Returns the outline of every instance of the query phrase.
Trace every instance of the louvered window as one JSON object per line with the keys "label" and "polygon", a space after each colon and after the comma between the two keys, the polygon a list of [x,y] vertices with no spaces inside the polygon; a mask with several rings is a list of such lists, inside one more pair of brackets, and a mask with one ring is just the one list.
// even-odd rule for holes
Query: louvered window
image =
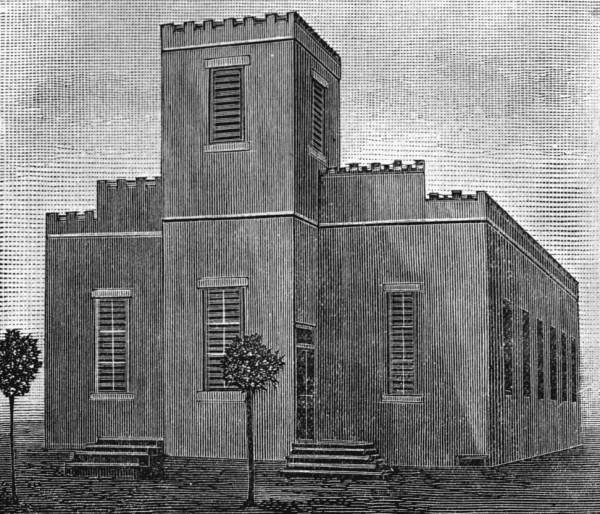
{"label": "louvered window", "polygon": [[557,400],[558,384],[558,357],[557,334],[555,327],[550,326],[549,334],[550,356],[550,399]]}
{"label": "louvered window", "polygon": [[508,395],[512,395],[513,389],[513,317],[512,308],[508,300],[504,300],[502,310],[502,326],[504,374],[504,394]]}
{"label": "louvered window", "polygon": [[96,320],[96,388],[97,392],[111,393],[109,392],[119,393],[128,392],[129,331],[129,298],[123,297],[108,298],[95,298]]}
{"label": "louvered window", "polygon": [[312,147],[319,152],[323,152],[324,120],[324,113],[325,87],[317,80],[313,79],[312,84]]}
{"label": "louvered window", "polygon": [[575,338],[570,338],[571,348],[571,356],[570,354],[571,362],[571,401],[575,402],[577,401],[578,387],[579,383],[578,374],[578,352],[577,343]]}
{"label": "louvered window", "polygon": [[531,397],[531,351],[530,328],[530,319],[528,311],[522,310],[522,342],[523,364],[523,395],[527,397]]}
{"label": "louvered window", "polygon": [[217,390],[232,389],[227,386],[223,377],[222,360],[226,349],[236,336],[240,336],[243,332],[243,289],[238,287],[220,288],[208,289],[204,291],[205,320],[204,331],[205,353],[205,390]]}
{"label": "louvered window", "polygon": [[243,67],[229,67],[227,68],[215,68],[211,70],[210,130],[210,143],[218,143],[240,141],[244,140],[244,108],[243,85]]}
{"label": "louvered window", "polygon": [[544,337],[543,322],[538,319],[537,322],[537,392],[538,390],[537,397],[539,399],[544,399],[545,388],[544,379]]}
{"label": "louvered window", "polygon": [[413,291],[394,291],[387,293],[388,335],[388,368],[387,393],[391,395],[407,395],[415,393],[416,379],[417,326],[417,293]]}
{"label": "louvered window", "polygon": [[567,350],[567,338],[564,332],[561,335],[561,397],[561,401],[564,402],[568,401],[568,373]]}

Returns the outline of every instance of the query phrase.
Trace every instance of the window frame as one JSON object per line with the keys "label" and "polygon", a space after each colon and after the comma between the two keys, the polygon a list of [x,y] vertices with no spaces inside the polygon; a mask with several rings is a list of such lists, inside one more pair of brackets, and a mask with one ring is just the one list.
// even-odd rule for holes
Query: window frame
{"label": "window frame", "polygon": [[239,391],[234,387],[228,386],[224,384],[223,387],[215,387],[210,385],[208,372],[209,354],[217,354],[214,352],[209,352],[208,339],[208,317],[207,313],[208,305],[208,293],[216,291],[236,290],[239,291],[240,319],[239,324],[239,334],[241,338],[245,332],[246,295],[245,286],[233,281],[219,286],[218,282],[202,287],[202,346],[203,364],[202,369],[203,373],[202,388],[202,392],[224,392]]}
{"label": "window frame", "polygon": [[[209,78],[208,101],[209,105],[208,114],[208,140],[210,145],[225,145],[233,143],[241,143],[246,142],[246,120],[245,109],[246,105],[245,78],[245,72],[244,68],[248,64],[241,63],[237,64],[229,64],[221,66],[209,67]],[[240,138],[216,139],[214,117],[215,113],[214,109],[215,105],[214,84],[215,74],[220,72],[238,70],[240,75]]]}
{"label": "window frame", "polygon": [[[422,288],[420,283],[399,283],[395,284],[383,284],[385,310],[384,314],[385,338],[385,355],[384,359],[385,369],[385,373],[382,374],[384,379],[382,401],[385,403],[422,403],[423,397],[420,391],[420,373],[419,373],[421,329]],[[412,378],[413,382],[412,390],[404,390],[400,392],[392,392],[391,383],[391,377],[390,354],[391,350],[390,329],[390,301],[394,293],[399,293],[410,294],[413,298],[413,370],[413,374]]]}
{"label": "window frame", "polygon": [[[92,295],[94,314],[94,389],[93,397],[98,398],[104,397],[109,398],[129,397],[130,393],[130,363],[131,311],[131,303],[132,295],[131,290],[121,289],[101,289],[92,291]],[[99,370],[100,358],[100,307],[102,302],[108,300],[112,301],[116,300],[125,301],[125,335],[124,339],[125,347],[125,367],[124,365],[125,385],[124,390],[115,390],[113,385],[113,390],[105,390],[100,388]]]}
{"label": "window frame", "polygon": [[514,314],[512,303],[507,299],[503,299],[502,304],[502,350],[503,372],[503,383],[502,387],[505,396],[512,396],[515,391],[515,384],[514,377],[515,373],[514,336],[513,330]]}

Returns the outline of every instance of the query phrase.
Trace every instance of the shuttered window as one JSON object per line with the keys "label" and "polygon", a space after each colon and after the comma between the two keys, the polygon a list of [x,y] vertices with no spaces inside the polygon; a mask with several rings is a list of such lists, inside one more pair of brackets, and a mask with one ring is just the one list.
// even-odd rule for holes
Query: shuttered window
{"label": "shuttered window", "polygon": [[416,363],[417,341],[417,293],[413,291],[394,291],[387,294],[388,340],[388,367],[387,394],[394,395],[414,394],[416,389]]}
{"label": "shuttered window", "polygon": [[204,317],[205,321],[204,328],[205,360],[205,390],[219,390],[232,389],[227,386],[223,377],[222,360],[226,349],[236,336],[240,336],[243,332],[243,289],[239,287],[222,288],[206,289],[204,293]]}
{"label": "shuttered window", "polygon": [[210,104],[210,143],[218,143],[240,141],[244,140],[244,108],[243,85],[243,67],[229,67],[227,68],[215,68],[211,70],[211,82],[210,87],[211,91]]}
{"label": "shuttered window", "polygon": [[578,387],[579,382],[578,377],[578,351],[575,337],[570,339],[571,347],[571,401],[575,402],[577,401]]}
{"label": "shuttered window", "polygon": [[557,335],[556,328],[551,326],[549,332],[550,360],[550,399],[557,400],[558,384],[558,354]]}
{"label": "shuttered window", "polygon": [[502,314],[503,360],[504,364],[503,368],[504,374],[504,394],[508,395],[512,395],[513,389],[513,315],[512,308],[508,300],[503,300]]}
{"label": "shuttered window", "polygon": [[563,331],[561,334],[561,394],[561,402],[565,402],[568,401],[568,373],[567,350],[567,337]]}
{"label": "shuttered window", "polygon": [[96,392],[112,392],[119,393],[128,392],[129,331],[129,298],[121,297],[114,298],[95,298],[96,320]]}
{"label": "shuttered window", "polygon": [[538,319],[537,322],[537,330],[536,334],[537,348],[537,399],[544,399],[545,388],[544,379],[544,337],[543,322]]}
{"label": "shuttered window", "polygon": [[312,136],[311,140],[313,149],[323,153],[324,117],[324,107],[325,87],[317,80],[313,79],[312,84]]}
{"label": "shuttered window", "polygon": [[527,397],[531,397],[531,352],[530,329],[530,319],[528,311],[522,310],[522,340],[523,374],[522,376],[523,380],[523,395]]}

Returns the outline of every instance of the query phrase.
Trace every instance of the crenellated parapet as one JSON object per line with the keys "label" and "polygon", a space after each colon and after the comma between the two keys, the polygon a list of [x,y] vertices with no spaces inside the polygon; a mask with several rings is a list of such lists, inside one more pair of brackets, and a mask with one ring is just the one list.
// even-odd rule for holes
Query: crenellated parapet
{"label": "crenellated parapet", "polygon": [[46,213],[46,230],[47,234],[82,233],[93,233],[97,232],[97,219],[93,210],[89,210],[82,213],[74,211],[66,212],[65,214],[51,213]]}
{"label": "crenellated parapet", "polygon": [[114,181],[102,180],[97,182],[97,211],[73,212],[67,212],[66,214],[50,213],[46,214],[46,231],[48,235],[55,234],[67,234],[117,232],[161,231],[162,207],[162,181],[159,177],[154,179],[138,178],[134,180],[119,179]]}
{"label": "crenellated parapet", "polygon": [[343,175],[364,174],[387,173],[425,173],[425,160],[416,160],[411,163],[404,163],[400,160],[396,160],[391,164],[383,164],[376,162],[372,163],[369,165],[361,165],[357,163],[351,163],[344,167],[329,167],[324,171],[324,175]]}
{"label": "crenellated parapet", "polygon": [[432,192],[428,194],[427,200],[438,200],[442,201],[453,200],[477,200],[477,194],[465,194],[460,190],[452,190],[450,195],[443,194],[436,192]]}
{"label": "crenellated parapet", "polygon": [[225,43],[250,44],[260,42],[260,40],[277,40],[296,39],[314,53],[319,54],[323,53],[338,73],[341,62],[340,56],[316,32],[296,11],[283,14],[269,13],[263,18],[249,16],[241,19],[229,18],[219,21],[208,19],[200,23],[189,21],[182,24],[169,23],[161,25],[161,46],[163,51],[179,50],[202,47],[218,46]]}

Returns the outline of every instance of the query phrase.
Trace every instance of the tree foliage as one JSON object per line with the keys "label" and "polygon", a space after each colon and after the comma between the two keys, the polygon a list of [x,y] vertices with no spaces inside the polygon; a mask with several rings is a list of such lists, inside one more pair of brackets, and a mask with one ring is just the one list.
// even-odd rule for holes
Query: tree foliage
{"label": "tree foliage", "polygon": [[41,366],[41,362],[39,358],[40,352],[37,346],[37,340],[30,335],[22,336],[19,330],[15,329],[8,329],[5,333],[4,338],[0,340],[0,390],[7,398],[25,395],[29,392],[31,383]]}
{"label": "tree foliage", "polygon": [[253,392],[266,389],[269,384],[276,385],[278,381],[277,376],[284,364],[284,360],[277,351],[273,351],[262,343],[262,337],[259,333],[249,335],[237,336],[225,352],[223,360],[224,377],[227,384],[246,392]]}

